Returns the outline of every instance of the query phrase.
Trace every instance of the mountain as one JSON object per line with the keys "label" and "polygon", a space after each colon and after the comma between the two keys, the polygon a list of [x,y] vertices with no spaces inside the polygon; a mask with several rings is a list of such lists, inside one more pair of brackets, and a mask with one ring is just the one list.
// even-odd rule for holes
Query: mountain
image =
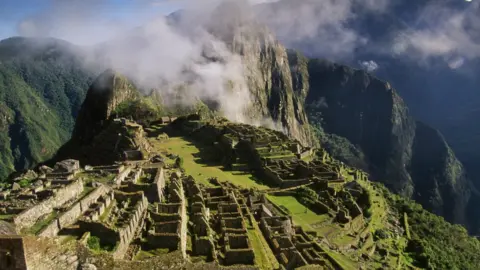
{"label": "mountain", "polygon": [[[70,180],[54,179],[62,192],[52,192],[53,196],[63,200],[28,201],[35,211],[0,216],[0,227],[25,228],[19,233],[25,240],[25,262],[34,269],[53,262],[61,269],[77,269],[79,265],[93,265],[99,269],[143,269],[147,267],[177,269],[221,269],[224,264],[233,269],[277,269],[283,267],[300,269],[476,269],[480,254],[480,240],[470,236],[462,226],[449,224],[444,219],[425,210],[419,204],[393,193],[381,184],[370,182],[364,173],[341,163],[318,148],[318,155],[302,160],[291,151],[311,149],[301,147],[293,138],[272,129],[231,122],[221,117],[205,118],[198,115],[180,115],[171,123],[143,120],[143,126],[132,120],[114,120],[123,104],[140,99],[126,78],[107,70],[91,85],[71,139],[82,145],[74,151],[65,152],[64,160],[53,168],[58,172],[43,177],[68,176]],[[416,122],[416,136],[429,139],[440,135],[434,130]],[[414,151],[439,151],[442,141],[417,141],[425,147]],[[119,152],[138,149],[146,154],[140,162],[136,157],[128,159]],[[14,206],[21,200],[16,197],[24,194],[13,191],[3,203]],[[39,217],[52,203],[62,205],[63,210]],[[44,241],[63,235],[61,245]],[[99,118],[88,118],[92,111],[98,111]],[[136,114],[124,114],[129,119],[136,119]],[[247,241],[239,244],[235,239],[241,237]],[[157,252],[167,245],[169,252]],[[80,158],[84,169],[73,158]],[[271,174],[261,173],[264,169],[271,170]],[[58,168],[72,171],[60,173]],[[14,222],[17,227],[1,221]],[[304,179],[306,173],[315,176]],[[386,94],[395,95],[391,89]],[[319,86],[312,82],[311,87]]]}
{"label": "mountain", "polygon": [[[222,1],[209,16],[216,19],[208,19],[203,23],[208,32],[226,45],[229,51],[239,55],[243,64],[243,78],[250,94],[252,103],[248,109],[246,122],[257,123],[274,122],[269,124],[296,138],[305,145],[313,145],[315,140],[311,135],[301,96],[300,90],[295,88],[294,81],[289,67],[287,49],[280,43],[272,32],[265,25],[258,22],[253,16],[242,1]],[[181,11],[171,14],[168,18],[170,24],[175,28],[184,28],[189,15]]]}
{"label": "mountain", "polygon": [[117,107],[125,101],[129,100],[133,100],[139,97],[140,93],[127,78],[115,73],[113,70],[107,70],[98,77],[92,84],[87,92],[86,98],[80,109],[72,136],[72,140],[82,144],[88,143],[102,128],[103,122],[107,121],[114,112]]}
{"label": "mountain", "polygon": [[[272,22],[270,25],[275,33],[290,33],[294,29],[309,31],[304,39],[293,39],[288,36],[279,36],[280,41],[290,48],[298,50],[311,58],[326,58],[336,62],[342,62],[349,66],[363,68],[361,63],[370,62],[375,64],[375,70],[371,72],[377,77],[389,83],[408,106],[410,114],[416,119],[441,132],[442,138],[435,141],[446,141],[458,160],[462,163],[474,190],[480,188],[480,172],[478,164],[480,160],[478,138],[479,130],[476,120],[479,116],[480,96],[478,92],[480,65],[476,49],[470,54],[471,48],[478,48],[478,40],[473,29],[480,24],[476,23],[479,5],[473,1],[440,0],[404,1],[382,1],[389,4],[385,10],[379,5],[377,9],[366,11],[360,6],[353,6],[351,10],[356,16],[335,23],[344,31],[337,32],[335,27],[330,30],[328,22],[319,21],[320,27],[316,30],[315,26],[300,18],[293,21],[299,25],[287,25],[292,28],[286,28],[285,17],[289,10],[303,14],[308,18],[308,10],[321,9],[323,4],[308,0],[298,1],[279,1],[263,4],[259,10],[259,16],[267,17],[266,22]],[[340,55],[328,54],[329,50],[322,50],[321,44],[330,41],[325,39],[330,33],[341,42],[342,33],[351,34],[351,39],[344,40],[353,47]],[[439,45],[443,43],[443,50],[435,51],[435,46],[428,45],[429,41],[442,36],[448,39],[459,33],[463,34],[464,42],[457,42],[457,39],[434,43]],[[361,157],[363,153],[357,149],[348,154],[352,156]],[[324,4],[325,7],[332,6],[344,11],[340,3],[336,5]],[[353,42],[355,36],[361,38],[366,42]],[[363,160],[357,158],[356,163],[363,164]],[[335,137],[339,144],[342,139]],[[327,134],[331,137],[336,134]]]}
{"label": "mountain", "polygon": [[467,210],[471,194],[470,183],[466,176],[466,171],[440,132],[412,117],[407,106],[396,90],[391,87],[389,83],[380,80],[364,71],[333,63],[324,60],[308,59],[292,51],[290,57],[296,60],[297,77],[303,79],[303,85],[307,86],[305,103],[311,124],[319,129],[321,144],[328,146],[341,144],[340,148],[352,150],[332,154],[350,165],[362,164],[370,173],[373,180],[382,182],[393,191],[413,199],[421,204],[427,209],[455,223],[468,224],[474,220]]}
{"label": "mountain", "polygon": [[28,168],[53,156],[61,145],[68,140],[74,125],[76,116],[85,96],[87,88],[91,81],[91,74],[83,69],[76,55],[74,46],[64,41],[53,39],[10,38],[0,42],[0,147],[1,151],[0,160],[0,179],[6,178],[10,173]]}

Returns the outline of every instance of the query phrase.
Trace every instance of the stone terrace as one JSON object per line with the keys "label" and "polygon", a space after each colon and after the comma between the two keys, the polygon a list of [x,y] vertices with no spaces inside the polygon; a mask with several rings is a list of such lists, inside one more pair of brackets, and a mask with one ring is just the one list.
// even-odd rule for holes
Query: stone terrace
{"label": "stone terrace", "polygon": [[146,248],[151,249],[159,249],[179,250],[186,258],[187,228],[187,222],[186,201],[182,181],[178,174],[172,174],[169,182],[167,186],[166,199],[167,203],[157,203],[155,211],[149,211],[150,218],[147,224]]}

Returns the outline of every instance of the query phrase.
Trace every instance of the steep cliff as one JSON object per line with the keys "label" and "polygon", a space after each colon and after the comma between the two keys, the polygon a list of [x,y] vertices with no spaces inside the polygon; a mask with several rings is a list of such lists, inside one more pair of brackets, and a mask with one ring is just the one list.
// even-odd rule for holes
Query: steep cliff
{"label": "steep cliff", "polygon": [[468,181],[465,176],[465,171],[440,133],[434,129],[413,119],[404,101],[390,85],[362,71],[320,60],[310,60],[308,64],[309,81],[310,87],[306,98],[306,102],[309,113],[319,115],[320,123],[325,132],[344,137],[364,153],[372,178],[385,184],[394,191],[408,197],[413,198],[430,211],[442,215],[448,220],[466,224],[465,209],[469,200]]}
{"label": "steep cliff", "polygon": [[241,56],[245,80],[252,97],[252,105],[247,115],[255,121],[264,122],[271,119],[287,133],[297,139],[305,145],[310,145],[314,142],[303,105],[304,97],[301,87],[293,77],[290,68],[290,60],[285,47],[281,45],[267,27],[257,22],[248,11],[240,3],[233,1],[227,1],[217,7],[212,15],[215,21],[209,22],[206,26],[209,32],[226,43],[232,52]]}
{"label": "steep cliff", "polygon": [[462,164],[458,161],[453,152],[447,144],[442,134],[436,130],[420,122],[417,122],[413,147],[413,153],[410,165],[410,171],[415,187],[414,199],[423,205],[428,209],[433,209],[435,214],[443,216],[448,220],[461,221],[465,221],[465,207],[470,195],[469,193],[465,171]]}
{"label": "steep cliff", "polygon": [[140,93],[127,78],[118,74],[111,70],[107,70],[98,77],[89,88],[84,102],[78,114],[78,116],[72,136],[72,140],[80,143],[85,144],[91,141],[95,135],[99,133],[103,128],[105,124],[119,104],[127,100],[131,100],[139,97]]}
{"label": "steep cliff", "polygon": [[82,164],[107,164],[115,160],[119,159],[124,150],[130,150],[136,147],[132,141],[133,137],[132,133],[121,124],[113,121],[119,108],[127,103],[141,100],[141,94],[137,89],[126,77],[111,70],[107,70],[98,76],[91,85],[88,90],[85,100],[80,109],[71,139],[59,149],[55,157],[46,163],[52,165],[57,161],[65,159],[69,157],[80,160]]}

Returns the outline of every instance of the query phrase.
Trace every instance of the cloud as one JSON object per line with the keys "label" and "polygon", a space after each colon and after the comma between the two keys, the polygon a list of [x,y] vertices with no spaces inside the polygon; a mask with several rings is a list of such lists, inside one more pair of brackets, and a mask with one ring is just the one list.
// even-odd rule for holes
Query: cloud
{"label": "cloud", "polygon": [[262,5],[257,10],[257,15],[260,20],[271,27],[277,35],[279,39],[289,47],[294,47],[313,55],[325,57],[332,59],[340,59],[351,56],[356,48],[360,46],[364,46],[368,41],[367,39],[350,26],[351,21],[356,19],[362,14],[374,12],[385,12],[390,5],[390,0],[324,0],[320,1],[312,0],[299,0],[295,1],[285,0],[269,5]]}
{"label": "cloud", "polygon": [[374,61],[372,60],[368,60],[370,61],[360,61],[360,63],[359,63],[363,69],[364,69],[368,72],[372,72],[376,71],[379,67],[379,65]]}
{"label": "cloud", "polygon": [[425,6],[423,10],[419,14],[415,24],[397,34],[396,38],[392,41],[392,53],[399,55],[404,55],[422,61],[428,61],[429,59],[440,58],[444,60],[450,67],[457,68],[462,65],[465,61],[480,57],[480,18],[478,15],[480,11],[479,2],[471,2],[460,8],[456,8],[438,3],[434,2]]}
{"label": "cloud", "polygon": [[[153,19],[147,20],[140,27],[134,28],[132,24],[124,19],[114,23],[110,17],[104,18],[112,4],[107,0],[53,0],[51,8],[24,20],[18,24],[19,33],[30,36],[52,36],[65,39],[76,44],[86,44],[82,57],[87,67],[98,72],[108,69],[112,69],[121,73],[134,80],[137,85],[148,92],[154,89],[160,93],[166,105],[193,105],[198,99],[212,101],[227,118],[234,121],[247,122],[246,111],[252,103],[244,72],[245,68],[242,62],[242,57],[232,52],[221,37],[225,34],[231,34],[228,30],[228,22],[234,18],[238,18],[240,12],[246,16],[250,13],[247,3],[240,3],[231,9],[229,4],[219,12],[221,0],[189,1],[182,1],[185,8],[174,25],[161,13]],[[141,1],[135,8],[139,9],[151,7],[152,1]],[[219,20],[226,23],[218,24]],[[178,98],[181,91],[182,97]],[[211,33],[220,34],[215,36]]]}

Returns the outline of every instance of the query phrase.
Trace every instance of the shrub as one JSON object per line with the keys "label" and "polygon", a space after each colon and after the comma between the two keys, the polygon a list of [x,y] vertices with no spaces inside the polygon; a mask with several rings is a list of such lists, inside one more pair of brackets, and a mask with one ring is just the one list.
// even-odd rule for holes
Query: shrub
{"label": "shrub", "polygon": [[90,236],[87,241],[87,247],[93,250],[99,251],[101,250],[100,239],[98,237],[94,236]]}
{"label": "shrub", "polygon": [[183,164],[184,162],[182,157],[178,157],[175,162],[176,167],[179,168],[183,168]]}
{"label": "shrub", "polygon": [[18,183],[22,188],[26,187],[30,185],[30,181],[27,179],[23,179],[18,182]]}

